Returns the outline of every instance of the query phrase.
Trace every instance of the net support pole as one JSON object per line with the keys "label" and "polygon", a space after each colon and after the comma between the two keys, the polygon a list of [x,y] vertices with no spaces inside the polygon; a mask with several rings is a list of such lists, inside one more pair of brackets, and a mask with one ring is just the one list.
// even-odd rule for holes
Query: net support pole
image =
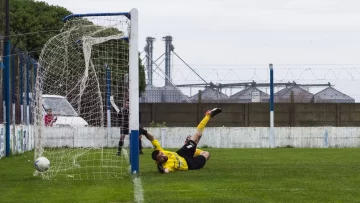
{"label": "net support pole", "polygon": [[105,65],[106,71],[106,96],[107,104],[106,102],[107,110],[107,127],[110,128],[111,126],[111,116],[110,112],[111,108],[110,98],[111,94],[110,81],[111,83],[110,74],[110,70],[108,65],[107,64]]}
{"label": "net support pole", "polygon": [[[36,60],[33,64],[34,77],[33,82],[34,82],[34,86],[35,86],[37,75],[38,62],[37,64]],[[34,99],[35,97],[35,90],[34,92]]]}
{"label": "net support pole", "polygon": [[131,23],[129,41],[130,45],[129,50],[129,102],[130,116],[129,120],[130,134],[130,151],[131,173],[135,174],[139,173],[139,76],[138,41],[138,12],[135,8],[130,11],[130,25]]}
{"label": "net support pole", "polygon": [[[33,61],[33,78],[32,82],[33,86],[32,93],[31,97],[35,99],[37,95],[36,96],[35,86],[36,82],[37,74],[38,63],[35,61]],[[36,110],[32,108],[30,109],[29,107],[29,113],[30,111],[29,115],[33,113],[31,111],[35,110],[34,111]],[[33,118],[32,120],[33,117],[29,117],[29,122],[31,123],[33,122]],[[29,105],[30,107],[30,104]]]}
{"label": "net support pole", "polygon": [[[16,56],[12,55],[11,60],[12,60],[11,62],[12,66],[11,64],[12,69],[11,74],[12,79],[11,80],[11,94],[12,100],[11,98],[12,102],[12,124],[14,125],[14,129],[15,129],[15,101],[16,97],[15,92],[16,92],[15,89],[15,66],[16,68],[15,63],[15,57]],[[15,133],[15,130],[13,130],[14,131]]]}
{"label": "net support pole", "polygon": [[19,94],[20,102],[20,106],[21,106],[20,108],[21,114],[20,118],[21,116],[21,124],[23,124],[24,118],[23,119],[24,114],[23,105],[23,55],[21,54],[19,55],[20,59],[19,71],[20,77],[19,76],[20,84],[20,96]]}
{"label": "net support pole", "polygon": [[16,136],[15,121],[15,58],[14,53],[13,51],[11,58],[11,100],[12,106],[11,104],[12,110],[11,122],[12,124],[12,134],[13,139],[12,146],[13,152],[18,153],[20,153],[19,148],[19,144],[18,139],[20,139]]}
{"label": "net support pole", "polygon": [[4,53],[4,78],[4,86],[5,114],[5,141],[6,139],[5,148],[5,156],[9,157],[10,155],[10,18],[9,13],[10,15],[9,4],[9,0],[5,0],[5,32]]}
{"label": "net support pole", "polygon": [[273,64],[269,64],[270,74],[270,124],[269,143],[271,148],[274,148],[274,91],[273,74]]}
{"label": "net support pole", "polygon": [[105,63],[106,73],[106,98],[107,116],[107,141],[109,138],[110,131],[111,125],[111,104],[110,100],[111,92],[111,86],[110,69],[108,65],[106,64]]}
{"label": "net support pole", "polygon": [[26,72],[26,79],[25,77],[26,84],[26,125],[30,125],[30,110],[29,106],[30,102],[30,80],[29,82],[30,75],[29,71],[30,67],[30,57],[28,56],[27,55]]}

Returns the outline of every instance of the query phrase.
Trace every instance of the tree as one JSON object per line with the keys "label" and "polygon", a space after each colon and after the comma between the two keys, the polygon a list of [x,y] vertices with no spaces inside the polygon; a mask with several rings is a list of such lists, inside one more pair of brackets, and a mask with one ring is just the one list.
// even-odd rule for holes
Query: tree
{"label": "tree", "polygon": [[[1,1],[0,6],[0,35],[4,35],[5,25],[5,1]],[[1,47],[0,50],[2,49]]]}
{"label": "tree", "polygon": [[37,60],[41,52],[43,45],[53,36],[60,32],[60,30],[63,26],[62,18],[72,13],[65,8],[58,6],[53,6],[48,4],[44,2],[40,2],[31,0],[10,0],[10,14],[11,38],[12,44],[17,44],[17,48],[28,52],[31,56]]}
{"label": "tree", "polygon": [[145,72],[145,68],[143,64],[142,66],[142,61],[139,55],[139,87],[140,97],[142,93],[145,92],[146,85]]}
{"label": "tree", "polygon": [[[26,52],[35,59],[38,60],[42,49],[45,43],[51,38],[60,33],[60,31],[64,26],[62,19],[66,16],[72,13],[64,7],[50,5],[46,3],[32,0],[10,0],[10,9],[11,43],[21,50]],[[140,59],[139,65],[140,81],[139,88],[140,92],[145,92],[145,73],[144,66],[141,65],[141,60]],[[0,13],[0,35],[4,18],[1,18],[3,14],[3,8]],[[5,5],[0,4],[0,9]]]}

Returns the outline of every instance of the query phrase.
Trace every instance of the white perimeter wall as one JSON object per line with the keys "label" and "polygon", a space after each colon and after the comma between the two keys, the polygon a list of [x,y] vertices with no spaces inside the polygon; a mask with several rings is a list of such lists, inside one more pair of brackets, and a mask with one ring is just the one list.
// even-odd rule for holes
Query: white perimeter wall
{"label": "white perimeter wall", "polygon": [[[285,128],[274,128],[274,147],[287,147],[310,148],[344,147],[360,147],[360,128],[354,127],[347,128],[345,127],[287,127]],[[270,128],[264,127],[207,127],[205,130],[199,144],[199,147],[205,146],[217,148],[269,148],[271,139],[269,139],[270,132]],[[177,127],[175,128],[166,128],[162,129],[158,128],[149,128],[148,131],[152,133],[162,144],[166,148],[176,148],[182,146],[187,135],[192,135],[197,130],[194,128]],[[148,141],[146,144],[151,145]]]}
{"label": "white perimeter wall", "polygon": [[[286,128],[274,128],[274,138],[273,147],[321,148],[334,147],[360,147],[360,127],[288,127]],[[119,128],[104,129],[92,127],[83,128],[51,127],[46,127],[44,130],[44,142],[45,146],[60,147],[103,147],[116,147],[118,143],[120,135]],[[269,138],[270,132],[270,128],[262,127],[207,127],[203,133],[203,136],[198,147],[231,148],[266,148],[271,147]],[[186,137],[193,134],[197,128],[181,127],[169,127],[167,128],[147,128],[147,130],[157,138],[164,148],[178,148],[182,146]],[[14,128],[11,125],[11,149],[14,154],[34,149],[34,139],[31,126],[19,125]],[[4,125],[0,125],[0,158],[4,156],[5,152],[5,130]],[[144,147],[152,147],[151,143],[144,137],[142,138]],[[125,147],[129,144],[128,135],[125,140]]]}
{"label": "white perimeter wall", "polygon": [[[10,126],[10,145],[11,151],[13,154],[17,154],[22,153],[26,151],[32,150],[34,147],[34,142],[32,134],[32,127],[30,126],[22,125],[12,126],[14,125]],[[0,124],[0,158],[4,157],[5,155],[5,126],[2,124]]]}

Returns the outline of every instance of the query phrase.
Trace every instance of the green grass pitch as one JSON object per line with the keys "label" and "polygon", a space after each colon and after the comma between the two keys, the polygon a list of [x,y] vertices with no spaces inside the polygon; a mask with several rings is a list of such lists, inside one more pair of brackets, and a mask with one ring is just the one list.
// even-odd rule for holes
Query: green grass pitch
{"label": "green grass pitch", "polygon": [[[177,172],[169,174],[159,174],[150,156],[152,150],[146,149],[140,159],[141,179],[144,193],[143,194],[145,202],[265,202],[360,202],[360,149],[307,149],[287,148],[265,149],[220,149],[208,148],[212,155],[210,160],[203,169],[195,171]],[[126,174],[122,178],[106,180],[44,180],[33,176],[33,151],[21,155],[0,159],[0,202],[4,203],[13,202],[25,202],[29,203],[36,202],[48,203],[65,202],[134,202],[134,191],[131,176]]]}

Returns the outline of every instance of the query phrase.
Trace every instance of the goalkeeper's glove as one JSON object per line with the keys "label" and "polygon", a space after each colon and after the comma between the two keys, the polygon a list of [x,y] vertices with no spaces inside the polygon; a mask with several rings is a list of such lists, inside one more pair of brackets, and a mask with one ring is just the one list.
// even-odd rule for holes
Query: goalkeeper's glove
{"label": "goalkeeper's glove", "polygon": [[161,173],[165,173],[164,169],[162,165],[163,164],[158,163],[157,166],[158,171]]}
{"label": "goalkeeper's glove", "polygon": [[147,130],[146,130],[141,126],[139,126],[139,131],[140,135],[145,135],[146,137],[147,133]]}

